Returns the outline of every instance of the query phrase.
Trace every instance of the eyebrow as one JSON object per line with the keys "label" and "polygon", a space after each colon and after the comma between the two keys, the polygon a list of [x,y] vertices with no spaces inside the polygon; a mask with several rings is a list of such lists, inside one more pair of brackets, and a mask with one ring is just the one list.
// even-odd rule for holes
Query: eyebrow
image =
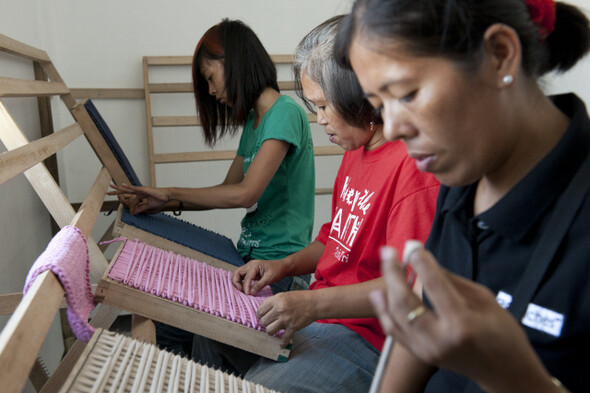
{"label": "eyebrow", "polygon": [[[382,92],[386,91],[389,87],[393,85],[405,83],[411,80],[411,78],[406,78],[387,80],[383,83],[380,86],[377,90],[377,92]],[[364,92],[364,95],[363,93],[365,99],[369,99],[376,96],[376,94],[372,93],[368,93]]]}

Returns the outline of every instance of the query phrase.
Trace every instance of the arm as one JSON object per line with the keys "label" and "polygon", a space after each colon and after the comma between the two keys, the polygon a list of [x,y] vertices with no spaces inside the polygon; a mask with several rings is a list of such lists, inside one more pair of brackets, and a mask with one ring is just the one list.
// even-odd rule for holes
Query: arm
{"label": "arm", "polygon": [[283,292],[266,299],[259,308],[257,314],[268,334],[273,334],[280,330],[285,329],[281,341],[281,345],[286,345],[296,331],[319,319],[342,318],[354,318],[375,317],[375,313],[372,308],[369,299],[369,293],[377,289],[384,289],[384,281],[382,277],[372,280],[356,284],[326,288],[309,291],[299,291]]}
{"label": "arm", "polygon": [[194,210],[205,210],[215,208],[225,208],[250,207],[258,200],[270,182],[289,150],[290,144],[281,140],[269,139],[264,142],[246,173],[242,176],[243,157],[236,156],[223,183],[216,186],[200,188],[179,188],[173,187],[169,188],[141,187],[127,185],[117,186],[110,186],[116,190],[108,193],[110,195],[135,194],[137,203],[130,207],[132,214],[136,214],[146,211],[159,210],[172,200],[183,201],[187,209]]}
{"label": "arm", "polygon": [[[512,316],[498,305],[493,294],[485,287],[450,273],[439,266],[431,253],[419,248],[410,255],[409,260],[423,283],[425,293],[432,302],[432,308],[413,321],[408,323],[407,314],[421,304],[420,298],[414,294],[405,281],[405,275],[395,255],[382,261],[383,273],[387,286],[387,292],[377,291],[371,297],[384,331],[396,338],[396,345],[401,344],[420,361],[464,375],[477,382],[482,389],[490,393],[531,391],[540,392],[560,392],[559,388],[552,382],[549,374],[534,351],[524,331]],[[396,374],[387,377],[397,383]]]}
{"label": "arm", "polygon": [[392,392],[401,393],[420,393],[424,391],[427,382],[436,369],[424,363],[409,352],[401,345],[394,344],[393,350],[390,355],[380,386],[379,393],[386,393]]}
{"label": "arm", "polygon": [[[325,247],[323,243],[316,240],[303,249],[280,260],[252,260],[235,270],[232,279],[234,287],[248,295],[254,295],[267,285],[273,284],[288,276],[293,276],[313,273],[322,254]],[[252,286],[253,280],[257,282]]]}

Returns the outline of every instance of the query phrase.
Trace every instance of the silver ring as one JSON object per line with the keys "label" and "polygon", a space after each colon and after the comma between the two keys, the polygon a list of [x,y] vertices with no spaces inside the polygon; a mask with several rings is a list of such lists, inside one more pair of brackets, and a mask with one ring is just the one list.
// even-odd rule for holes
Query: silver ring
{"label": "silver ring", "polygon": [[408,324],[410,324],[425,313],[427,310],[423,303],[418,306],[408,313],[406,319]]}

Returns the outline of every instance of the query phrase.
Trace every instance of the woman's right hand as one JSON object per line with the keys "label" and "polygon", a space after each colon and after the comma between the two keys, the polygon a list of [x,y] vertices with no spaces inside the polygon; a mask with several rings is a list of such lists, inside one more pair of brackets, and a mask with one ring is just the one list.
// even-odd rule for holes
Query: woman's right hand
{"label": "woman's right hand", "polygon": [[116,195],[126,208],[127,207],[132,215],[143,213],[147,213],[151,214],[159,212],[162,208],[170,199],[166,188],[160,188],[141,186],[125,185],[127,184],[117,185],[111,184],[111,187],[116,191],[109,191],[106,195]]}
{"label": "woman's right hand", "polygon": [[252,260],[235,270],[232,278],[232,282],[235,288],[243,292],[247,295],[253,295],[257,293],[266,286],[279,281],[286,276],[285,269],[285,265],[282,260]]}

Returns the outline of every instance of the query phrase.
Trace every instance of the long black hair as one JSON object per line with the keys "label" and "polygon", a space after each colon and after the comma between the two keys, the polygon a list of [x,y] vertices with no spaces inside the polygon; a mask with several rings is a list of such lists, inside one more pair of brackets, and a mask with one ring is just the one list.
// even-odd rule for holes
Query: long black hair
{"label": "long black hair", "polygon": [[[257,99],[265,88],[270,87],[280,92],[278,85],[276,68],[269,55],[252,29],[241,21],[224,19],[222,22],[210,28],[203,36],[197,45],[194,53],[192,69],[194,90],[197,108],[201,121],[206,142],[211,146],[227,133],[234,134],[241,125],[245,124],[249,113]],[[224,64],[225,85],[227,100],[231,106],[219,103],[215,98],[209,95],[207,82],[201,74],[200,69],[201,61],[206,60],[222,60]]]}

